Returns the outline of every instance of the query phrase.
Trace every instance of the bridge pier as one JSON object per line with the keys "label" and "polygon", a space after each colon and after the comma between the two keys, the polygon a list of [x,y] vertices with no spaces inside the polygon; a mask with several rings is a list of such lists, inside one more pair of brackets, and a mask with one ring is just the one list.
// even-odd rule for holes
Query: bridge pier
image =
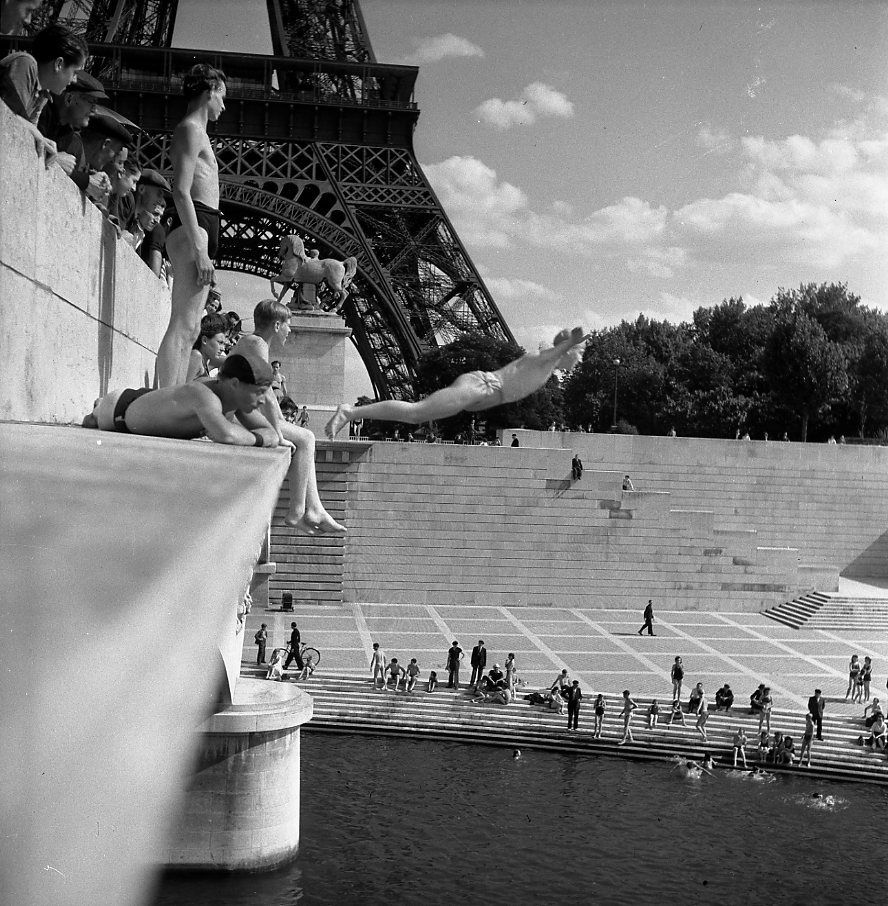
{"label": "bridge pier", "polygon": [[177,826],[170,839],[164,860],[169,867],[180,870],[255,871],[277,867],[295,857],[299,843],[300,789],[300,726],[312,718],[312,698],[292,684],[240,677],[232,704],[213,714],[201,728],[196,770],[183,801]]}

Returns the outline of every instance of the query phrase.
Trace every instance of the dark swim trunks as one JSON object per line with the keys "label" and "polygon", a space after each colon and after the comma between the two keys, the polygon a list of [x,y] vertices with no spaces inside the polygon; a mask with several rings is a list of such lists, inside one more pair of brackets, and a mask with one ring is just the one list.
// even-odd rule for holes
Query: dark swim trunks
{"label": "dark swim trunks", "polygon": [[137,389],[127,389],[122,392],[115,406],[113,417],[114,426],[116,431],[124,433],[130,433],[125,421],[125,415],[127,410],[134,400],[152,391],[150,388],[139,388]]}
{"label": "dark swim trunks", "polygon": [[[215,258],[218,252],[221,217],[221,211],[214,209],[199,201],[193,200],[194,209],[197,216],[198,225],[208,233],[208,254],[211,259]],[[168,233],[183,225],[177,210],[173,215],[169,228]]]}

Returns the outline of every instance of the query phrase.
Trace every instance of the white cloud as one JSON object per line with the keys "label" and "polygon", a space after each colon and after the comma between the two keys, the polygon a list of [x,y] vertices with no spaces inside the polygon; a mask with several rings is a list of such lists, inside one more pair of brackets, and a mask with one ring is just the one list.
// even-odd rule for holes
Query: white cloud
{"label": "white cloud", "polygon": [[680,295],[675,295],[665,291],[661,291],[655,300],[642,303],[639,312],[650,319],[660,321],[668,321],[674,324],[691,321],[693,313],[699,307],[712,305],[712,299],[696,300]]}
{"label": "white cloud", "polygon": [[499,277],[485,278],[485,282],[495,299],[508,301],[525,300],[552,302],[560,302],[560,297],[555,291],[535,281],[521,278]]}
{"label": "white cloud", "polygon": [[703,148],[709,153],[726,153],[734,149],[736,145],[736,141],[726,132],[719,130],[713,130],[710,124],[704,124],[699,129],[697,133],[696,140],[697,145]]}
{"label": "white cloud", "polygon": [[643,249],[640,256],[627,258],[626,265],[631,272],[646,271],[656,277],[667,279],[673,277],[676,271],[684,266],[688,259],[687,249],[675,246],[668,246],[664,248],[647,246]]}
{"label": "white cloud", "polygon": [[705,271],[743,270],[747,284],[759,286],[754,275],[777,270],[810,275],[810,279],[843,279],[849,265],[857,272],[888,275],[884,262],[888,259],[888,119],[880,110],[877,98],[868,98],[862,114],[819,135],[792,135],[776,139],[753,136],[733,138],[706,126],[697,133],[701,146],[730,145],[738,156],[727,191],[669,207],[628,195],[579,218],[570,205],[550,202],[537,210],[521,187],[501,179],[495,170],[473,157],[457,157],[425,168],[458,230],[470,245],[520,252],[529,263],[538,255],[542,271],[523,270],[530,277],[569,269],[564,256],[578,256],[596,267],[621,268],[628,274],[670,281],[683,272],[702,276]]}
{"label": "white cloud", "polygon": [[[594,212],[583,220],[574,220],[569,207],[563,215],[554,210],[543,213],[533,211],[523,190],[498,178],[497,172],[476,158],[455,156],[437,164],[422,165],[428,178],[463,239],[471,244],[492,248],[505,249],[522,245],[559,253],[587,257],[631,251],[639,260],[647,259],[652,267],[666,268],[679,266],[685,258],[678,247],[661,246],[659,241],[666,229],[668,213],[665,207],[654,207],[639,198],[627,197]],[[644,251],[651,245],[656,251]]]}
{"label": "white cloud", "polygon": [[404,65],[418,66],[437,62],[449,58],[472,57],[484,57],[484,52],[481,48],[465,38],[449,33],[414,40],[415,47],[413,51],[398,62]]}
{"label": "white cloud", "polygon": [[508,247],[527,206],[527,199],[523,191],[507,182],[499,182],[495,171],[477,159],[470,156],[454,156],[438,164],[422,165],[426,175],[445,209],[457,225],[457,229],[464,241],[501,248]]}
{"label": "white cloud", "polygon": [[532,125],[538,118],[546,117],[571,118],[574,113],[574,106],[563,93],[552,87],[540,82],[534,82],[524,88],[518,99],[506,101],[496,98],[488,99],[476,108],[474,114],[478,120],[503,131],[515,125]]}

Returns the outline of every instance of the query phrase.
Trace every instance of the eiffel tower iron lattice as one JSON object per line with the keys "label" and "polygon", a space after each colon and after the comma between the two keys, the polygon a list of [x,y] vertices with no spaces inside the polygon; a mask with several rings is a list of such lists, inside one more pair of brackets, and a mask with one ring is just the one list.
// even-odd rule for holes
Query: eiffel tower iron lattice
{"label": "eiffel tower iron lattice", "polygon": [[32,22],[32,30],[58,20],[86,35],[92,53],[90,69],[102,78],[115,109],[142,127],[137,153],[141,161],[168,174],[170,133],[185,109],[180,96],[181,76],[197,60],[223,69],[228,76],[226,112],[209,133],[220,166],[222,233],[216,267],[270,277],[280,272],[276,254],[281,235],[298,233],[324,257],[356,257],[359,269],[343,313],[378,397],[414,398],[417,358],[425,350],[472,331],[512,341],[510,331],[422,171],[414,153],[412,138],[419,114],[413,93],[417,68],[377,63],[357,0],[266,0],[274,56],[191,50],[170,47],[180,0],[46,0]]}

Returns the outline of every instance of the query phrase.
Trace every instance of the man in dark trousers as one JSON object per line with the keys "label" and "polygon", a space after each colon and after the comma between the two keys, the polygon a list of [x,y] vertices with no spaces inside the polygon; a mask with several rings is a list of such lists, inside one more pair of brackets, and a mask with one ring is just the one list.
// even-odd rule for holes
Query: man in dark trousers
{"label": "man in dark trousers", "polygon": [[579,681],[575,679],[565,693],[567,701],[568,729],[578,730],[578,719],[582,694]]}
{"label": "man in dark trousers", "polygon": [[808,701],[808,710],[811,714],[816,724],[816,740],[822,740],[822,723],[824,707],[825,703],[820,689],[815,689],[813,694]]}
{"label": "man in dark trousers", "polygon": [[642,635],[643,630],[646,628],[649,636],[655,635],[652,628],[653,618],[653,609],[652,600],[649,600],[643,614],[644,620],[642,627],[638,630],[638,634]]}
{"label": "man in dark trousers", "polygon": [[487,654],[483,640],[479,640],[478,644],[472,649],[471,658],[472,673],[470,682],[470,686],[475,687],[480,680],[486,665],[486,658]]}
{"label": "man in dark trousers", "polygon": [[573,481],[578,481],[582,478],[583,470],[583,464],[579,454],[574,454],[571,465],[572,477]]}
{"label": "man in dark trousers", "polygon": [[459,673],[461,661],[463,657],[463,650],[459,647],[458,642],[454,640],[451,647],[448,651],[446,664],[448,671],[448,682],[447,687],[459,689]]}
{"label": "man in dark trousers", "polygon": [[300,633],[295,622],[291,622],[291,634],[289,644],[289,651],[283,669],[287,669],[293,659],[296,661],[297,669],[302,670],[304,665],[302,659],[300,649],[301,638]]}

